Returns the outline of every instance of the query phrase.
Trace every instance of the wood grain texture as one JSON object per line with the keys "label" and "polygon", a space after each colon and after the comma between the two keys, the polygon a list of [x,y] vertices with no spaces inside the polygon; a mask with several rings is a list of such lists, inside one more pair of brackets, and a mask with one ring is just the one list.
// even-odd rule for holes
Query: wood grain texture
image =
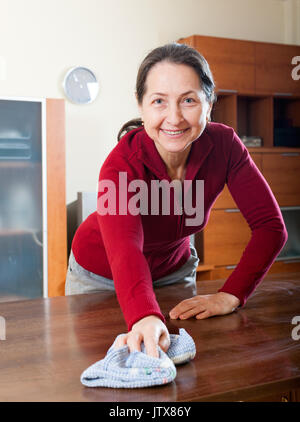
{"label": "wood grain texture", "polygon": [[178,41],[190,45],[200,52],[208,62],[214,77],[215,83],[218,90],[223,89],[233,89],[241,92],[254,93],[255,89],[255,42],[240,40],[216,37],[195,35]]}
{"label": "wood grain texture", "polygon": [[193,35],[188,37],[180,39],[178,42],[187,44],[198,50],[207,60],[213,73],[216,83],[217,89],[233,89],[246,94],[254,93],[268,95],[276,93],[283,93],[300,95],[300,87],[299,80],[292,79],[292,70],[296,65],[292,63],[292,58],[296,56],[300,56],[300,46],[293,45],[259,42],[208,36]]}
{"label": "wood grain texture", "polygon": [[65,161],[65,117],[64,100],[60,99],[46,99],[47,127],[47,209],[48,231],[48,294],[50,297],[60,295],[64,295],[64,289],[67,266],[67,228],[66,224]]}
{"label": "wood grain texture", "polygon": [[[80,375],[88,366],[103,358],[117,335],[127,330],[114,293],[99,293],[23,301],[0,304],[0,314],[6,319],[6,341],[1,341],[0,356],[0,401],[103,401],[145,402],[166,401],[258,401],[267,397],[271,400],[280,400],[284,396],[296,398],[300,395],[294,391],[300,388],[300,341],[292,340],[291,331],[295,326],[291,324],[292,318],[299,313],[300,289],[300,274],[267,276],[257,289],[244,307],[229,315],[214,317],[204,320],[166,320],[170,333],[177,333],[180,326],[186,328],[196,343],[197,353],[195,359],[189,363],[177,367],[177,377],[173,382],[165,386],[137,389],[87,388],[80,383]],[[178,286],[166,287],[154,290],[164,315],[180,301],[193,295],[192,288]],[[198,287],[198,294],[215,293],[225,280],[201,282]]]}
{"label": "wood grain texture", "polygon": [[255,42],[255,88],[257,92],[262,91],[268,91],[272,93],[276,93],[280,92],[285,93],[300,94],[300,86],[299,81],[292,79],[292,69],[296,66],[292,64],[292,58],[296,56],[300,56],[300,46],[277,44],[273,43]]}
{"label": "wood grain texture", "polygon": [[287,151],[279,154],[266,153],[262,155],[262,160],[263,174],[267,181],[278,202],[279,206],[283,207],[286,206],[300,206],[300,152],[294,153]]}

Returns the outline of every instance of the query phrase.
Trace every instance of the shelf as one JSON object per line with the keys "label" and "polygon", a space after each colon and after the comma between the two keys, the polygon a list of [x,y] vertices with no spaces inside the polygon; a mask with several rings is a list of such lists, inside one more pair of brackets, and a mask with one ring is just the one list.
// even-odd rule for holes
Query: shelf
{"label": "shelf", "polygon": [[241,95],[237,97],[237,116],[238,120],[237,127],[238,136],[256,136],[262,138],[262,145],[266,147],[273,147],[273,101],[271,97],[261,97]]}
{"label": "shelf", "polygon": [[[231,127],[235,130],[239,137],[246,136],[256,136],[262,138],[262,147],[247,147],[250,152],[282,152],[286,151],[293,152],[298,152],[300,149],[300,141],[293,141],[294,137],[286,146],[275,145],[274,136],[277,127],[283,127],[300,128],[300,99],[295,97],[290,98],[259,95],[250,95],[231,93],[222,93],[217,96],[217,101],[214,105],[211,115],[212,121],[222,123]],[[295,146],[288,146],[296,142],[299,142],[299,147]]]}

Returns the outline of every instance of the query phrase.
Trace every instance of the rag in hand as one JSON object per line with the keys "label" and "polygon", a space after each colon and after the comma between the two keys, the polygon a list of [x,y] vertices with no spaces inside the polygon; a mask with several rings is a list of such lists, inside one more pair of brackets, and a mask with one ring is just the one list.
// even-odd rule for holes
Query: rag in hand
{"label": "rag in hand", "polygon": [[127,345],[117,348],[113,347],[119,337],[118,335],[106,354],[105,358],[95,363],[86,369],[81,375],[81,381],[83,385],[90,387],[132,388],[148,387],[157,385],[166,384],[175,379],[176,375],[176,370],[175,365],[184,363],[189,361],[195,357],[196,351],[195,343],[192,338],[184,329],[180,328],[179,335],[170,334],[170,347],[166,353],[158,346],[159,358],[152,357],[146,354],[144,343],[141,344],[141,351],[134,351],[130,353]]}

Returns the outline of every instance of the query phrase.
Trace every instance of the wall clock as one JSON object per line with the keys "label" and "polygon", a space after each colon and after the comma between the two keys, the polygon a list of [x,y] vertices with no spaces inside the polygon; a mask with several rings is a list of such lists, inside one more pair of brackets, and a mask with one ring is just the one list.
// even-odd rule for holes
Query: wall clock
{"label": "wall clock", "polygon": [[66,97],[72,102],[76,104],[85,104],[93,102],[97,96],[99,89],[99,84],[95,75],[91,70],[85,67],[81,66],[77,66],[70,69],[66,74],[63,83],[63,87]]}

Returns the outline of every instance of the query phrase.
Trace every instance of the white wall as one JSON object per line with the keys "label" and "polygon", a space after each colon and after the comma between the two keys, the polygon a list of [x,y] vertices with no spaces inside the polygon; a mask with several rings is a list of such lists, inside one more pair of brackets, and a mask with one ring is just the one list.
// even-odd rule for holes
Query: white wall
{"label": "white wall", "polygon": [[295,20],[293,29],[289,30],[289,20],[295,11],[299,12],[299,0],[0,0],[0,68],[0,95],[44,97],[63,97],[61,85],[65,72],[71,67],[78,64],[88,66],[94,70],[100,81],[100,92],[95,102],[89,105],[77,106],[66,101],[66,170],[67,204],[77,198],[77,191],[92,191],[96,189],[100,166],[110,151],[116,144],[116,138],[119,128],[124,122],[137,115],[134,94],[135,78],[139,63],[149,50],[161,44],[194,34],[198,34],[281,43],[300,43],[299,28]]}

